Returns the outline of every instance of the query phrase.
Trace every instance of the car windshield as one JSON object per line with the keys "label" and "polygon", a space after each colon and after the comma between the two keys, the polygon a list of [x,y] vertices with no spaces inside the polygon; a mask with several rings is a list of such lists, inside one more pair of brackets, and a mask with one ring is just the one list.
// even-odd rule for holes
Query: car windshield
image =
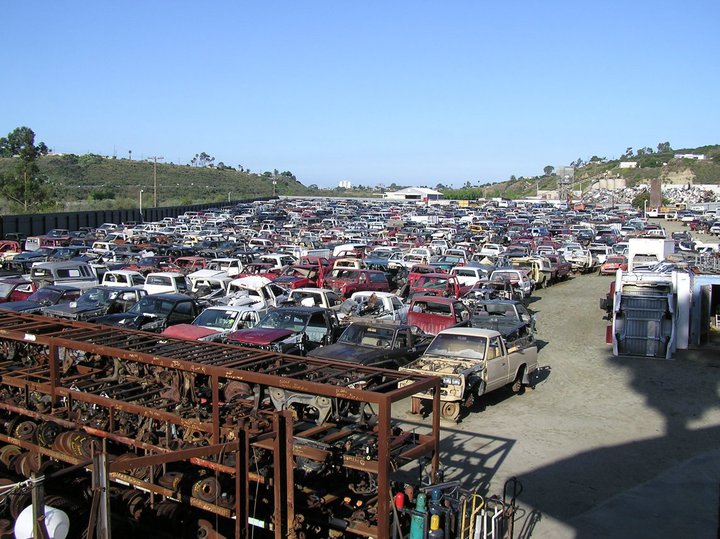
{"label": "car windshield", "polygon": [[386,328],[380,328],[358,324],[352,324],[342,334],[338,342],[358,345],[384,348],[392,346],[393,336],[393,331]]}
{"label": "car windshield", "polygon": [[485,352],[487,341],[486,337],[470,335],[447,335],[439,334],[432,342],[425,352],[426,355],[450,357],[456,359],[484,359]]}
{"label": "car windshield", "polygon": [[106,304],[113,300],[118,296],[119,292],[102,288],[91,288],[85,292],[78,298],[78,302],[98,304]]}
{"label": "car windshield", "polygon": [[436,262],[443,263],[447,263],[451,264],[456,265],[462,262],[464,260],[463,259],[457,256],[450,256],[444,255],[446,256],[441,256],[437,258]]}
{"label": "car windshield", "polygon": [[337,279],[341,279],[349,281],[357,281],[359,277],[359,273],[355,270],[342,268],[332,270],[331,277]]}
{"label": "car windshield", "polygon": [[141,314],[164,315],[169,314],[175,304],[176,303],[156,296],[146,296],[131,307],[127,312],[131,314]]}
{"label": "car windshield", "polygon": [[219,329],[231,329],[240,314],[240,312],[234,310],[216,309],[206,309],[193,321],[193,325],[216,328]]}
{"label": "car windshield", "polygon": [[29,301],[33,301],[41,303],[49,303],[53,304],[57,302],[63,295],[63,291],[54,289],[50,289],[46,287],[38,290],[34,293],[28,298]]}
{"label": "car windshield", "polygon": [[277,310],[268,313],[260,322],[257,327],[271,329],[286,329],[296,331],[303,331],[307,325],[312,313],[302,312]]}
{"label": "car windshield", "polygon": [[477,307],[477,312],[486,312],[493,316],[504,316],[508,315],[512,316],[514,312],[512,305],[506,304],[482,304]]}
{"label": "car windshield", "polygon": [[7,297],[12,291],[15,287],[16,286],[14,283],[0,282],[0,297]]}
{"label": "car windshield", "polygon": [[491,282],[497,282],[510,281],[518,278],[517,274],[510,273],[506,272],[494,272],[491,277]]}

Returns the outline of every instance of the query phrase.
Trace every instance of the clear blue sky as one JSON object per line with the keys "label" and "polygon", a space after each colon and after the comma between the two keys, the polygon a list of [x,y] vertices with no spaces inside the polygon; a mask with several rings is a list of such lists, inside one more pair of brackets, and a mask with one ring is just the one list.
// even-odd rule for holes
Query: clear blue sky
{"label": "clear blue sky", "polygon": [[336,186],[340,179],[356,184],[454,185],[541,174],[544,165],[565,165],[579,157],[617,157],[629,146],[640,148],[669,140],[674,148],[719,143],[720,109],[720,2],[612,1],[348,1],[244,1],[5,2],[3,6],[1,112],[0,135],[26,125],[54,151],[140,157],[160,155],[168,162],[187,164],[196,153],[207,152],[219,162],[256,171],[291,170],[305,185]]}

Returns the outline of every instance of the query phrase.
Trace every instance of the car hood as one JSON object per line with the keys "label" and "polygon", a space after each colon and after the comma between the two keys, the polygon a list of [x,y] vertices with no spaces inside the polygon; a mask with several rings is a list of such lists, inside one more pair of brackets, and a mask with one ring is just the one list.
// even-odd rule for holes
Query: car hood
{"label": "car hood", "polygon": [[95,311],[99,312],[103,311],[105,306],[101,306],[96,303],[79,303],[73,307],[71,304],[72,303],[67,303],[51,306],[45,309],[45,312],[60,313],[82,313]]}
{"label": "car hood", "polygon": [[18,312],[28,311],[30,310],[42,308],[43,306],[42,304],[34,301],[19,301],[15,302],[7,302],[2,304],[0,308],[7,310]]}
{"label": "car hood", "polygon": [[145,324],[153,320],[161,320],[165,318],[165,315],[147,316],[143,314],[125,313],[118,313],[116,314],[108,315],[90,319],[91,322],[105,325],[126,327],[125,328],[139,329]]}
{"label": "car hood", "polygon": [[180,338],[197,340],[220,332],[217,330],[189,324],[178,324],[166,328],[161,335],[176,338]]}
{"label": "car hood", "polygon": [[92,319],[91,322],[106,325],[113,325],[111,326],[119,325],[127,327],[139,327],[141,324],[142,315],[138,315],[125,313],[120,313],[116,314],[103,316]]}
{"label": "car hood", "polygon": [[268,345],[278,340],[282,340],[296,333],[295,331],[286,329],[258,328],[250,328],[237,331],[230,334],[227,338],[229,342],[239,342],[257,345]]}
{"label": "car hood", "polygon": [[384,354],[384,350],[380,348],[358,345],[343,343],[335,343],[335,344],[319,347],[312,351],[309,355],[317,358],[329,360],[339,360],[362,364],[368,364],[381,358]]}

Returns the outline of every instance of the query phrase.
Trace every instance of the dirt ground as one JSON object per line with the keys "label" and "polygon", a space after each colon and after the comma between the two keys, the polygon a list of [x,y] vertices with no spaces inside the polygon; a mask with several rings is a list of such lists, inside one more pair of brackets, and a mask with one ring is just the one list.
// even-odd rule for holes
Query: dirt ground
{"label": "dirt ground", "polygon": [[[535,293],[530,306],[537,316],[540,369],[535,389],[518,396],[504,390],[488,395],[457,425],[442,422],[442,461],[448,480],[460,479],[465,486],[476,485],[489,494],[501,494],[506,480],[516,475],[523,484],[515,536],[527,538],[597,537],[585,518],[604,503],[645,484],[691,460],[720,448],[720,335],[714,334],[714,344],[704,349],[678,353],[675,360],[612,357],[611,348],[604,343],[606,322],[598,299],[606,294],[612,278],[594,274],[576,277]],[[647,537],[672,536],[662,532],[668,521],[666,514],[647,520]],[[409,422],[427,425],[430,420],[402,414]],[[703,471],[682,471],[688,482],[695,480],[690,476]],[[668,223],[668,230],[683,230],[679,223]],[[707,537],[717,537],[717,529],[710,528]],[[710,506],[717,509],[717,490]],[[717,513],[708,521],[717,522]],[[646,536],[635,531],[633,537]],[[683,519],[693,518],[689,512]],[[714,479],[716,488],[720,477]]]}

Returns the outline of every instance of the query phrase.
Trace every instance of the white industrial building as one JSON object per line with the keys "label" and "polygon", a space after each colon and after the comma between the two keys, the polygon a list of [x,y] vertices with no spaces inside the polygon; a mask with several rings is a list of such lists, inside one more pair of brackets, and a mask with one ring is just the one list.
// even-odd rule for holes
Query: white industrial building
{"label": "white industrial building", "polygon": [[391,200],[406,201],[429,202],[441,200],[444,197],[442,193],[433,189],[416,187],[410,187],[397,191],[384,193],[383,198]]}

